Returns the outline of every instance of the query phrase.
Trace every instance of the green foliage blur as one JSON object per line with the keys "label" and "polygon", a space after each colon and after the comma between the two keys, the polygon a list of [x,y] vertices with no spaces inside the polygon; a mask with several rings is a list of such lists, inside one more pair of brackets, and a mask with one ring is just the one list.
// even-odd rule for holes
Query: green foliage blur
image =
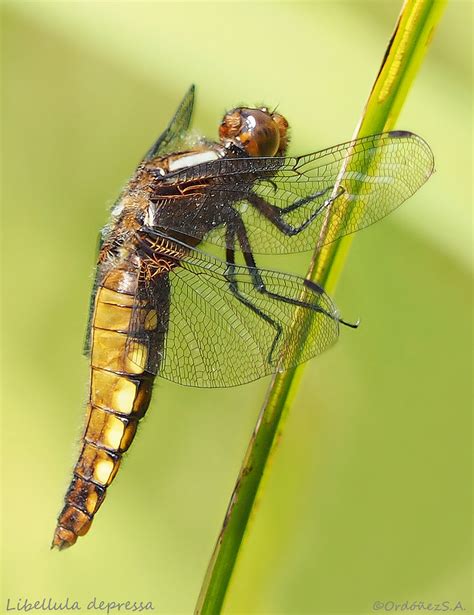
{"label": "green foliage blur", "polygon": [[[2,135],[3,361],[2,594],[0,612],[20,598],[79,601],[84,611],[89,600],[153,602],[155,613],[191,613],[268,381],[226,390],[189,389],[158,379],[152,403],[139,434],[88,535],[62,554],[48,548],[77,453],[88,374],[87,362],[81,356],[98,232],[107,219],[107,210],[148,146],[164,128],[189,84],[198,85],[194,127],[213,138],[223,111],[240,103],[276,105],[292,124],[292,153],[304,153],[350,139],[373,82],[400,8],[399,1],[290,3],[112,2],[47,3],[11,2],[2,4]],[[241,555],[225,608],[226,614],[355,614],[372,612],[374,602],[459,602],[470,613],[470,448],[472,296],[471,207],[472,8],[467,2],[450,3],[397,126],[417,132],[429,142],[435,154],[437,172],[414,198],[388,219],[357,236],[335,298],[345,319],[362,318],[359,331],[343,330],[337,347],[309,363]],[[309,255],[260,259],[263,265],[304,274]]]}

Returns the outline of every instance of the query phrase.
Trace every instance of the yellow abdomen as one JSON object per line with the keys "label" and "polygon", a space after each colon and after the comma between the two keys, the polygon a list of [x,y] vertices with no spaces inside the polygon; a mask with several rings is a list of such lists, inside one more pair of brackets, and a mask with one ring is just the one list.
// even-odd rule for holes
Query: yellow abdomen
{"label": "yellow abdomen", "polygon": [[[65,497],[65,505],[59,517],[52,545],[62,549],[74,544],[78,536],[82,536],[89,530],[93,517],[104,499],[106,490],[116,475],[122,455],[129,447],[135,435],[138,423],[146,411],[150,401],[154,376],[146,371],[147,351],[146,346],[136,345],[132,355],[126,346],[138,281],[138,270],[114,269],[106,277],[97,292],[92,323],[91,342],[91,368],[89,400],[84,431],[81,442],[82,448],[73,472],[73,478]],[[150,312],[145,321],[146,329],[156,327],[157,315]]]}

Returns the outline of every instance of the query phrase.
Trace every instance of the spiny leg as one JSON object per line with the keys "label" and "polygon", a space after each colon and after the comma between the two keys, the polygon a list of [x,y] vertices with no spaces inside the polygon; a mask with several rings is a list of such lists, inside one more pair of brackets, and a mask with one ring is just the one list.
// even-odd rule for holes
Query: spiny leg
{"label": "spiny leg", "polygon": [[276,333],[271,346],[268,356],[269,363],[273,365],[273,355],[283,332],[282,325],[272,318],[255,305],[240,292],[237,281],[235,279],[235,252],[234,248],[236,235],[232,223],[227,225],[226,230],[227,241],[226,260],[228,264],[228,270],[226,274],[226,278],[229,284],[229,288],[236,298],[250,309],[271,326],[275,329]]}
{"label": "spiny leg", "polygon": [[[298,199],[291,204],[284,207],[270,206],[275,208],[280,216],[298,209],[308,203],[314,200],[320,196],[330,193],[333,189],[332,186],[311,194],[305,197],[302,197]],[[276,183],[270,179],[263,180],[264,181],[270,184],[276,193],[278,188]]]}
{"label": "spiny leg", "polygon": [[294,236],[305,230],[322,212],[327,209],[332,202],[345,191],[341,187],[335,197],[328,197],[307,219],[305,222],[298,226],[294,226],[286,222],[283,218],[284,215],[293,211],[312,201],[318,197],[330,192],[333,188],[331,187],[308,196],[297,200],[292,204],[284,208],[280,208],[267,202],[264,198],[252,192],[245,197],[251,204],[286,236]]}
{"label": "spiny leg", "polygon": [[[305,301],[288,297],[272,292],[267,289],[254,259],[244,223],[237,213],[232,219],[227,221],[227,233],[232,232],[233,242],[236,235],[239,242],[247,266],[253,282],[255,289],[259,292],[279,301],[293,305],[296,307],[302,307],[325,315],[334,320],[340,322],[337,317],[319,306]],[[323,295],[323,289],[315,283],[309,280],[304,280],[304,285],[316,294]]]}

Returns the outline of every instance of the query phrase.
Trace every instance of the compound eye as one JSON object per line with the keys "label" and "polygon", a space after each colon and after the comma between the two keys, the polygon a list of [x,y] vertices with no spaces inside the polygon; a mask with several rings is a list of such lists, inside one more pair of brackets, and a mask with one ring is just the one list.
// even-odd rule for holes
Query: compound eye
{"label": "compound eye", "polygon": [[280,131],[278,126],[269,113],[264,110],[247,108],[240,108],[229,112],[224,118],[219,131],[221,140],[225,143],[232,143],[238,146],[244,150],[248,156],[262,156],[264,157],[273,156],[280,150]]}
{"label": "compound eye", "polygon": [[279,149],[280,137],[278,127],[273,120],[271,116],[263,111],[256,109],[247,114],[245,118],[245,124],[240,136],[241,142],[247,152],[251,156],[274,156]]}

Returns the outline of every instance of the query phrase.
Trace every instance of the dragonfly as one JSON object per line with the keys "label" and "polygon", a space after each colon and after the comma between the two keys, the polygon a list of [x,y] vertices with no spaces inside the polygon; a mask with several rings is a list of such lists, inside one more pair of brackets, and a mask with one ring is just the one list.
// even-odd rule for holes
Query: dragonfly
{"label": "dragonfly", "polygon": [[112,208],[110,221],[102,231],[85,346],[90,365],[90,380],[85,421],[78,458],[55,530],[52,547],[66,549],[87,533],[151,400],[153,383],[157,375],[183,385],[202,387],[226,387],[240,385],[304,362],[330,347],[337,340],[341,325],[358,326],[342,319],[332,300],[318,284],[298,276],[258,267],[255,255],[296,253],[320,247],[377,222],[414,194],[434,171],[433,155],[426,141],[409,131],[392,131],[361,138],[302,156],[288,157],[289,124],[282,115],[265,107],[238,107],[226,113],[219,127],[219,142],[196,136],[190,128],[195,90],[193,85],[187,92],[167,128],[147,152]]}

